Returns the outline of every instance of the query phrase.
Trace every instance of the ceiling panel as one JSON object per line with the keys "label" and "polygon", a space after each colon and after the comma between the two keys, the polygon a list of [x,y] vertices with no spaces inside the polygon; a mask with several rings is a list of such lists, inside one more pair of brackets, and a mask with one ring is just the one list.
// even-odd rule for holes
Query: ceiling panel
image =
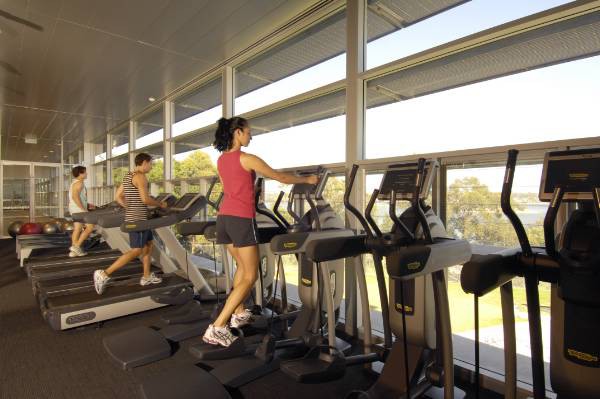
{"label": "ceiling panel", "polygon": [[[245,48],[320,0],[231,0],[219,2],[208,0],[0,0],[0,9],[42,26],[42,31],[0,17],[0,133],[2,140],[1,159],[38,160],[47,155],[47,146],[64,139],[65,148],[74,149],[86,139],[95,138],[150,106],[149,97],[160,98],[217,65],[241,49]],[[24,134],[37,136],[39,145],[24,144]]]}

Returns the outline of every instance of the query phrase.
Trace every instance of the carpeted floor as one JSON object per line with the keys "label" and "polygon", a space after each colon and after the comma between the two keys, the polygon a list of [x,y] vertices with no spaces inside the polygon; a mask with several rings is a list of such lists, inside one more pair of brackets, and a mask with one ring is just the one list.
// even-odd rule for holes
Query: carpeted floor
{"label": "carpeted floor", "polygon": [[[195,360],[188,352],[188,346],[199,342],[199,338],[185,341],[171,358],[129,371],[122,370],[104,351],[102,343],[103,337],[134,327],[160,325],[159,316],[169,309],[160,309],[105,322],[101,327],[94,326],[60,332],[53,331],[43,320],[26,275],[19,267],[15,254],[15,240],[0,240],[0,399],[33,398],[37,399],[98,398],[140,398],[139,381],[144,378],[160,375],[177,367],[194,364]],[[298,384],[281,372],[275,372],[245,386],[238,392],[234,392],[234,397],[269,399],[298,398],[344,398],[347,393],[355,389],[367,389],[375,378],[362,371],[360,367],[351,367],[342,380],[323,384]],[[487,393],[480,398],[497,398]],[[177,398],[176,390],[172,397]]]}
{"label": "carpeted floor", "polygon": [[[174,356],[165,360],[129,371],[122,370],[105,352],[102,345],[102,337],[136,326],[158,324],[158,318],[165,310],[161,309],[106,322],[101,328],[91,327],[60,332],[52,331],[42,318],[25,274],[19,267],[15,254],[13,240],[0,240],[0,398],[14,399],[23,398],[140,398],[138,383],[143,377],[160,374],[175,367],[194,363],[194,358],[188,354],[187,347],[198,340],[194,339],[184,342]],[[279,371],[241,388],[240,395],[247,398],[308,398],[317,396],[331,398],[342,397],[352,389],[367,388],[372,380],[358,368],[353,368],[344,379],[329,384],[307,385],[297,384]],[[173,398],[177,397],[174,391]]]}

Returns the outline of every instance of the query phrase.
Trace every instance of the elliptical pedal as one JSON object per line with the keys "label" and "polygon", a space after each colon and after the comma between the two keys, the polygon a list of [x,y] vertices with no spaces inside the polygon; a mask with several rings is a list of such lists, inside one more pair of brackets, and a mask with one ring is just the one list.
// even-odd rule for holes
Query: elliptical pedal
{"label": "elliptical pedal", "polygon": [[345,357],[343,353],[335,348],[323,347],[314,347],[303,358],[286,361],[281,364],[280,369],[286,374],[291,377],[296,381],[302,383],[310,383],[325,382],[341,378],[345,374],[346,364]]}

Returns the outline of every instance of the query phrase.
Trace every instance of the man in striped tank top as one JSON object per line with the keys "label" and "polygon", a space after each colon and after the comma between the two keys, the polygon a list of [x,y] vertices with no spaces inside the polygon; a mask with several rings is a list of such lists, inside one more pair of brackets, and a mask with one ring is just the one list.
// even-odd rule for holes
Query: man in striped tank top
{"label": "man in striped tank top", "polygon": [[[157,201],[148,194],[148,183],[146,175],[152,169],[152,156],[146,153],[140,153],[135,158],[135,169],[126,174],[116,193],[116,201],[125,208],[125,222],[136,222],[148,220],[148,206],[165,208],[167,203]],[[142,286],[161,283],[162,279],[150,272],[151,264],[151,254],[153,242],[153,236],[151,230],[129,233],[129,238],[131,250],[123,254],[106,270],[95,270],[94,275],[94,282],[97,293],[101,294],[105,291],[106,284],[110,279],[110,275],[128,263],[141,256],[143,265],[143,275],[139,281]]]}

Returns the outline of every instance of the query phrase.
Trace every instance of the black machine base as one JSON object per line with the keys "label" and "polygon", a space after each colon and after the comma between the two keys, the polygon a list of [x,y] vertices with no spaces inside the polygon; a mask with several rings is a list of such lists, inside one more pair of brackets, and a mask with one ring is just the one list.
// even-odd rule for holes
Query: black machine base
{"label": "black machine base", "polygon": [[280,367],[281,371],[293,378],[295,380],[302,383],[313,383],[330,381],[341,378],[345,374],[346,364],[344,354],[349,353],[351,349],[351,344],[336,337],[336,348],[331,355],[327,346],[320,346],[312,348],[304,357],[283,362]]}
{"label": "black machine base", "polygon": [[171,355],[171,346],[160,332],[147,327],[138,327],[111,336],[105,337],[103,341],[104,346],[109,355],[119,363],[123,369],[129,369],[167,358]]}
{"label": "black machine base", "polygon": [[139,327],[129,330],[104,338],[104,346],[108,353],[125,369],[129,369],[141,366],[170,357],[172,353],[172,349],[171,342],[179,342],[194,337],[202,336],[208,326],[208,321],[204,320],[192,323],[180,324],[171,324],[159,330],[148,327]]}
{"label": "black machine base", "polygon": [[223,385],[213,376],[209,373],[193,365],[190,365],[171,370],[160,377],[150,376],[143,379],[140,385],[142,399],[171,399],[176,397],[179,399],[195,399],[204,397],[214,399],[231,399],[230,395]]}

